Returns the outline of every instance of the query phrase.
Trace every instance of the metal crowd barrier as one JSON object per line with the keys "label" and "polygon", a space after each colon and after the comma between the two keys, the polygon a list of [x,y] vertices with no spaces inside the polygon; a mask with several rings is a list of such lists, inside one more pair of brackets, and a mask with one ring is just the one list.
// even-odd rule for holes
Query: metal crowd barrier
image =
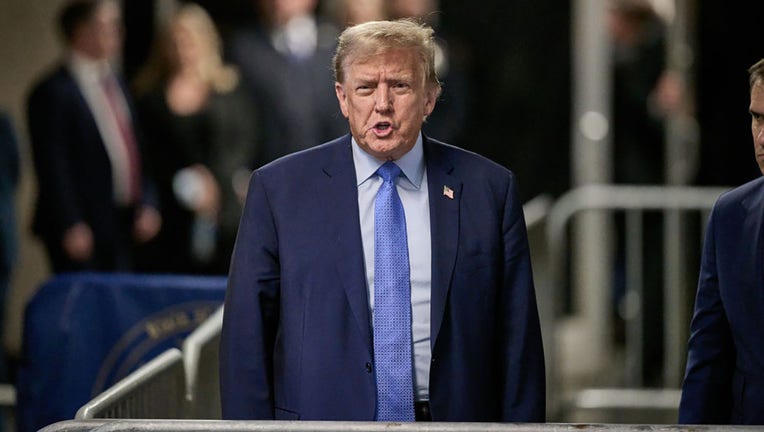
{"label": "metal crowd barrier", "polygon": [[144,418],[177,419],[186,418],[185,377],[181,351],[176,348],[170,348],[130,374],[81,407],[75,415],[76,420],[99,418]]}
{"label": "metal crowd barrier", "polygon": [[[692,300],[687,293],[697,280],[696,270],[687,266],[688,256],[695,254],[699,257],[708,214],[720,194],[729,189],[722,187],[679,187],[657,186],[591,185],[569,191],[555,202],[546,219],[546,239],[548,274],[543,282],[537,281],[537,292],[546,352],[548,380],[555,390],[549,391],[548,418],[555,421],[579,421],[571,412],[578,409],[612,411],[616,421],[630,422],[621,414],[627,409],[659,412],[660,421],[637,421],[637,423],[671,423],[675,421],[684,361]],[[643,310],[639,308],[646,282],[644,275],[645,217],[646,212],[662,214],[662,269],[663,335],[662,388],[646,388],[641,380]],[[624,347],[617,353],[612,345],[613,305],[614,224],[612,217],[617,211],[624,214],[626,300],[633,307],[625,319]],[[566,286],[570,288],[572,311],[564,312],[561,304]],[[695,236],[687,236],[690,225],[698,229]],[[587,418],[583,421],[612,421]],[[607,374],[614,369],[621,369],[615,374]]]}
{"label": "metal crowd barrier", "polygon": [[80,408],[76,415],[75,419],[110,418],[133,419],[139,418],[148,419],[221,419],[218,357],[220,332],[222,328],[223,307],[221,306],[201,324],[189,334],[183,343],[182,350],[171,348],[132,373]]}
{"label": "metal crowd barrier", "polygon": [[63,421],[44,428],[39,432],[115,432],[119,431],[142,432],[305,432],[480,432],[661,432],[760,432],[764,429],[760,426],[738,426],[654,425],[586,424],[576,424],[550,423],[546,424],[490,423],[462,423],[424,422],[414,423],[348,422],[320,421],[248,421],[193,420],[115,420],[107,422],[94,422],[91,426],[85,421]]}
{"label": "metal crowd barrier", "polygon": [[189,404],[189,418],[198,419],[221,419],[221,413],[219,379],[219,362],[218,357],[220,337],[223,319],[223,306],[221,306],[184,340],[182,348],[184,365],[186,376],[186,399]]}

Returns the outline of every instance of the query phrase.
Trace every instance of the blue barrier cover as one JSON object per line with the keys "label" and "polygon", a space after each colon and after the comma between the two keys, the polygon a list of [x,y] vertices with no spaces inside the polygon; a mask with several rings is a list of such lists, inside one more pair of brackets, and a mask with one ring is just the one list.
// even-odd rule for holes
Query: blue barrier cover
{"label": "blue barrier cover", "polygon": [[24,319],[23,353],[17,374],[17,430],[21,432],[34,431],[57,421],[72,419],[82,405],[166,349],[181,346],[184,338],[222,304],[225,294],[226,278],[221,276],[196,276],[78,273],[72,273],[55,277],[43,284],[27,306]]}

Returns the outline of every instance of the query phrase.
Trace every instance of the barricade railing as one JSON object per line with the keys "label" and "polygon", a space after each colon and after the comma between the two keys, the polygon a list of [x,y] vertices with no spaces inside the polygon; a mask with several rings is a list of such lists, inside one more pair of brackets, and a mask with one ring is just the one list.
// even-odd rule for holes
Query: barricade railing
{"label": "barricade railing", "polygon": [[186,377],[186,398],[189,404],[189,418],[198,419],[221,419],[219,377],[219,362],[218,358],[220,335],[222,329],[223,307],[221,306],[184,340],[182,348],[184,366]]}
{"label": "barricade railing", "polygon": [[174,348],[170,348],[113,385],[80,408],[76,414],[75,419],[114,418],[182,419],[187,417],[187,403],[185,397],[186,386],[184,369],[181,350]]}
{"label": "barricade railing", "polygon": [[75,418],[80,419],[100,418],[145,419],[221,419],[218,357],[220,332],[222,328],[223,307],[221,306],[193,331],[188,336],[183,342],[182,349],[172,348],[153,359],[81,407]]}
{"label": "barricade railing", "polygon": [[460,423],[430,422],[392,423],[374,422],[298,421],[233,421],[211,420],[114,420],[106,422],[95,422],[90,429],[82,428],[88,424],[82,421],[63,421],[44,428],[39,432],[116,432],[120,431],[143,432],[308,432],[483,432],[646,432],[761,432],[762,426],[678,425],[576,424],[554,423],[541,424],[533,423]]}
{"label": "barricade railing", "polygon": [[[545,344],[548,380],[555,389],[549,392],[549,419],[570,421],[567,410],[581,408],[582,393],[600,387],[622,387],[601,390],[598,399],[600,409],[629,406],[624,401],[639,400],[656,410],[676,409],[685,357],[686,341],[692,301],[686,293],[698,278],[686,263],[691,255],[699,257],[708,214],[720,194],[729,189],[724,187],[701,187],[590,185],[569,191],[554,203],[546,220],[546,240],[549,274],[543,283],[536,283]],[[649,213],[658,214],[663,247],[657,251],[660,256],[663,312],[662,321],[663,347],[661,397],[654,397],[641,381],[643,346],[643,311],[641,307],[646,281],[644,273],[645,217]],[[613,329],[614,256],[615,228],[613,215],[623,213],[623,247],[625,259],[625,299],[629,309],[626,315],[623,348],[617,354],[612,344]],[[607,383],[609,376],[597,369],[603,365],[607,368],[616,363],[621,370],[617,378]],[[571,377],[566,369],[573,363],[579,368],[592,368],[589,375]],[[569,297],[570,310],[564,311],[563,301]],[[690,226],[697,230],[694,237],[687,236]],[[581,227],[589,229],[575,232]]]}
{"label": "barricade railing", "polygon": [[523,211],[527,229],[531,230],[545,221],[553,204],[553,198],[549,195],[545,194],[541,194],[523,204]]}

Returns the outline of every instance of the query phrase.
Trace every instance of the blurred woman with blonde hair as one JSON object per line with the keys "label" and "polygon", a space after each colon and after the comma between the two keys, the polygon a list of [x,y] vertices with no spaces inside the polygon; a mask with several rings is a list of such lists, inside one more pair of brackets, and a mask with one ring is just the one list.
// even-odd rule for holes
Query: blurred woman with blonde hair
{"label": "blurred woman with blonde hair", "polygon": [[199,5],[188,3],[177,9],[167,22],[146,66],[136,78],[135,88],[148,145],[147,153],[158,183],[162,210],[168,221],[147,259],[146,270],[186,273],[225,273],[232,249],[249,174],[254,167],[258,147],[255,109],[240,85],[237,69],[223,62],[221,39],[214,23],[206,11]]}

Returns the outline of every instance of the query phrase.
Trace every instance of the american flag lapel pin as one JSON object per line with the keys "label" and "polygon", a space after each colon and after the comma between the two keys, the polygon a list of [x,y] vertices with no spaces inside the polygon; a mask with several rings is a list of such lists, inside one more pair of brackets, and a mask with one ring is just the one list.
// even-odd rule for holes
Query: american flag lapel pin
{"label": "american flag lapel pin", "polygon": [[448,186],[444,185],[443,188],[443,195],[453,200],[454,198],[454,191],[450,188]]}

